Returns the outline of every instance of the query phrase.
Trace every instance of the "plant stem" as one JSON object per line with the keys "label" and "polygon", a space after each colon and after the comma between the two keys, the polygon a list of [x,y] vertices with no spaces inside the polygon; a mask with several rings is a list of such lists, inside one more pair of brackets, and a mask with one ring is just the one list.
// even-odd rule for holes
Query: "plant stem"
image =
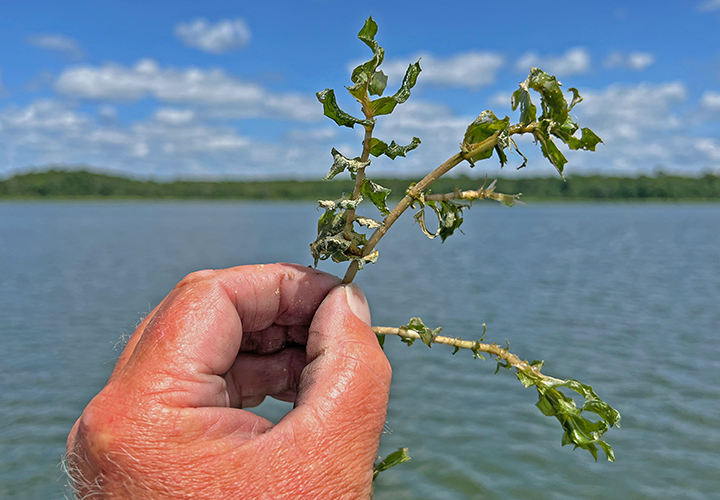
{"label": "plant stem", "polygon": [[[516,369],[525,372],[530,372],[540,378],[550,380],[558,380],[541,373],[538,369],[531,365],[526,361],[521,359],[507,349],[495,344],[489,344],[477,341],[470,341],[461,339],[435,335],[432,339],[431,343],[447,345],[461,349],[467,349],[476,352],[483,352],[495,356],[499,359],[503,360]],[[416,339],[421,340],[421,337],[419,333],[401,328],[389,327],[379,327],[375,326],[371,329],[378,335],[396,335],[402,338]]]}
{"label": "plant stem", "polygon": [[[420,196],[432,183],[447,173],[464,160],[470,158],[479,153],[495,147],[497,143],[499,132],[488,138],[484,141],[480,143],[468,153],[457,153],[427,175],[419,182],[407,190],[406,194],[403,198],[383,221],[382,227],[377,228],[364,247],[363,252],[363,256],[369,255],[374,249],[377,244],[395,222]],[[344,284],[352,282],[359,268],[357,261],[350,262],[350,264],[343,280]]]}
{"label": "plant stem", "polygon": [[[363,149],[360,160],[364,162],[368,161],[371,147],[370,144],[374,127],[374,124],[369,126],[365,125],[365,134],[363,142]],[[360,196],[365,177],[365,166],[357,170],[355,180],[355,184],[351,199],[356,201]],[[353,226],[355,215],[355,209],[348,209],[346,212],[346,222],[344,232],[345,239],[351,241]],[[372,113],[367,105],[363,102],[363,111],[367,119],[373,120]]]}

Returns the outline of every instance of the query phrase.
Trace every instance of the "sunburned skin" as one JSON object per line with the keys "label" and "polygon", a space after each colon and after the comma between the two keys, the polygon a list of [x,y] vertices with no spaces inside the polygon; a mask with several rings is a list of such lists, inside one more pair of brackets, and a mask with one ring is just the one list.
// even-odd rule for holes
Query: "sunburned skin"
{"label": "sunburned skin", "polygon": [[[370,312],[358,285],[338,286],[339,278],[301,266],[279,264],[200,272],[189,275],[140,324],[123,351],[107,385],[88,405],[68,438],[68,466],[79,498],[318,499],[345,499],[370,498],[373,467],[385,418],[391,377],[391,368],[370,327]],[[295,408],[276,425],[242,408],[258,405],[267,395],[295,403]]]}

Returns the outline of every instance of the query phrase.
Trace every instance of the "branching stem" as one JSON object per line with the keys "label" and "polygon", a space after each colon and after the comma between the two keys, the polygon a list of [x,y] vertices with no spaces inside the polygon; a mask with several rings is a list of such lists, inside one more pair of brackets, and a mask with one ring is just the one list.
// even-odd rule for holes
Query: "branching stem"
{"label": "branching stem", "polygon": [[[375,230],[363,249],[363,257],[371,254],[378,243],[394,223],[420,196],[430,185],[464,160],[468,160],[480,153],[493,148],[497,145],[500,132],[497,132],[482,142],[475,145],[470,151],[457,153],[427,175],[419,182],[407,190],[403,198],[383,221],[382,226]],[[509,135],[532,133],[536,127],[536,122],[524,126],[516,125],[509,128]],[[357,261],[351,261],[343,280],[344,284],[352,282],[356,276],[359,266]],[[369,138],[364,144],[363,154],[367,148],[369,156]]]}

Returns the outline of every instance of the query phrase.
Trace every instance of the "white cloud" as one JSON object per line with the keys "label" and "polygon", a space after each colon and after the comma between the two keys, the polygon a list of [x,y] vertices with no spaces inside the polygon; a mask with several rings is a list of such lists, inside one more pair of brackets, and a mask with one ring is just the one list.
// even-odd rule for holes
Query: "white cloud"
{"label": "white cloud", "polygon": [[615,52],[606,59],[604,65],[608,68],[620,67],[638,71],[644,70],[655,62],[655,57],[652,53],[642,52],[633,52],[626,54]]}
{"label": "white cloud", "polygon": [[720,10],[720,0],[707,0],[697,5],[697,11],[706,12],[711,11]]}
{"label": "white cloud", "polygon": [[315,99],[295,94],[273,94],[256,84],[235,79],[219,69],[204,70],[197,68],[180,69],[162,68],[153,59],[143,59],[131,68],[110,62],[100,67],[87,65],[71,68],[62,73],[55,84],[55,88],[60,93],[80,98],[134,101],[149,97],[168,102],[195,104],[214,107],[216,112],[224,116],[241,118],[258,117],[270,117],[309,121],[318,119],[318,105]]}
{"label": "white cloud", "polygon": [[[419,58],[422,71],[418,80],[419,83],[476,90],[493,84],[496,80],[497,71],[503,66],[504,60],[500,55],[488,52],[468,52],[445,58],[437,57],[430,54],[419,54],[407,60],[386,60],[380,68],[392,79],[396,85],[400,83],[410,63],[415,63]],[[350,71],[360,63],[350,65]]]}
{"label": "white cloud", "polygon": [[62,131],[77,131],[88,122],[86,118],[68,109],[64,106],[54,101],[48,100],[40,100],[31,104],[25,108],[10,108],[5,110],[1,115],[2,119],[1,123],[7,128],[14,129],[20,129],[37,131],[41,130]]}
{"label": "white cloud", "polygon": [[194,47],[209,53],[220,54],[235,49],[243,48],[250,42],[251,36],[250,30],[243,19],[238,18],[233,20],[224,19],[214,24],[209,23],[206,19],[196,19],[188,23],[181,23],[176,26],[174,31],[176,36],[187,46]]}
{"label": "white cloud", "polygon": [[172,125],[184,125],[191,122],[195,118],[195,113],[191,110],[182,110],[166,108],[162,108],[157,110],[154,116],[156,120]]}
{"label": "white cloud", "polygon": [[707,110],[714,111],[720,111],[720,92],[705,91],[702,96],[700,102],[701,107]]}
{"label": "white cloud", "polygon": [[586,73],[590,68],[591,58],[587,51],[581,47],[575,47],[568,50],[560,56],[541,56],[532,51],[525,54],[516,62],[516,70],[520,72],[527,72],[533,67],[537,67],[547,72],[556,76],[567,76]]}
{"label": "white cloud", "polygon": [[65,56],[74,61],[80,60],[84,57],[84,53],[78,41],[63,35],[55,34],[36,34],[28,37],[27,42],[31,45],[40,48],[61,53]]}
{"label": "white cloud", "polygon": [[709,159],[717,161],[720,161],[720,143],[717,139],[713,138],[697,138],[695,141],[695,148],[699,151],[706,154]]}
{"label": "white cloud", "polygon": [[673,106],[686,100],[688,92],[684,84],[679,81],[661,84],[651,84],[645,83],[633,86],[612,85],[600,92],[586,91],[582,93],[584,100],[578,107],[577,112],[588,125],[609,140],[618,137],[637,140],[646,131],[678,128],[682,123],[682,119],[677,115],[672,113]]}

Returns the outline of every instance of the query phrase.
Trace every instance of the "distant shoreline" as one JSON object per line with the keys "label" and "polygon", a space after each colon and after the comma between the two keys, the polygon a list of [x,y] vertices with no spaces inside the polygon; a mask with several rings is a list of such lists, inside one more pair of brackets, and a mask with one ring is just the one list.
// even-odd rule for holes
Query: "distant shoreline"
{"label": "distant shoreline", "polygon": [[[129,201],[156,200],[304,200],[335,199],[343,192],[352,190],[352,181],[269,180],[265,181],[195,181],[181,180],[164,182],[140,180],[127,177],[84,170],[64,170],[53,169],[41,172],[21,173],[0,182],[0,201],[45,200]],[[570,176],[564,181],[558,177],[512,178],[498,178],[496,191],[508,194],[523,193],[521,200],[536,201],[671,201],[720,202],[720,176],[708,174],[702,177],[684,177],[659,174],[653,177],[644,176],[636,177]],[[478,189],[483,181],[464,176],[456,178],[442,178],[432,186],[432,193],[452,192],[455,188]],[[391,198],[398,199],[412,181],[408,179],[372,179],[379,184],[392,189]]]}

